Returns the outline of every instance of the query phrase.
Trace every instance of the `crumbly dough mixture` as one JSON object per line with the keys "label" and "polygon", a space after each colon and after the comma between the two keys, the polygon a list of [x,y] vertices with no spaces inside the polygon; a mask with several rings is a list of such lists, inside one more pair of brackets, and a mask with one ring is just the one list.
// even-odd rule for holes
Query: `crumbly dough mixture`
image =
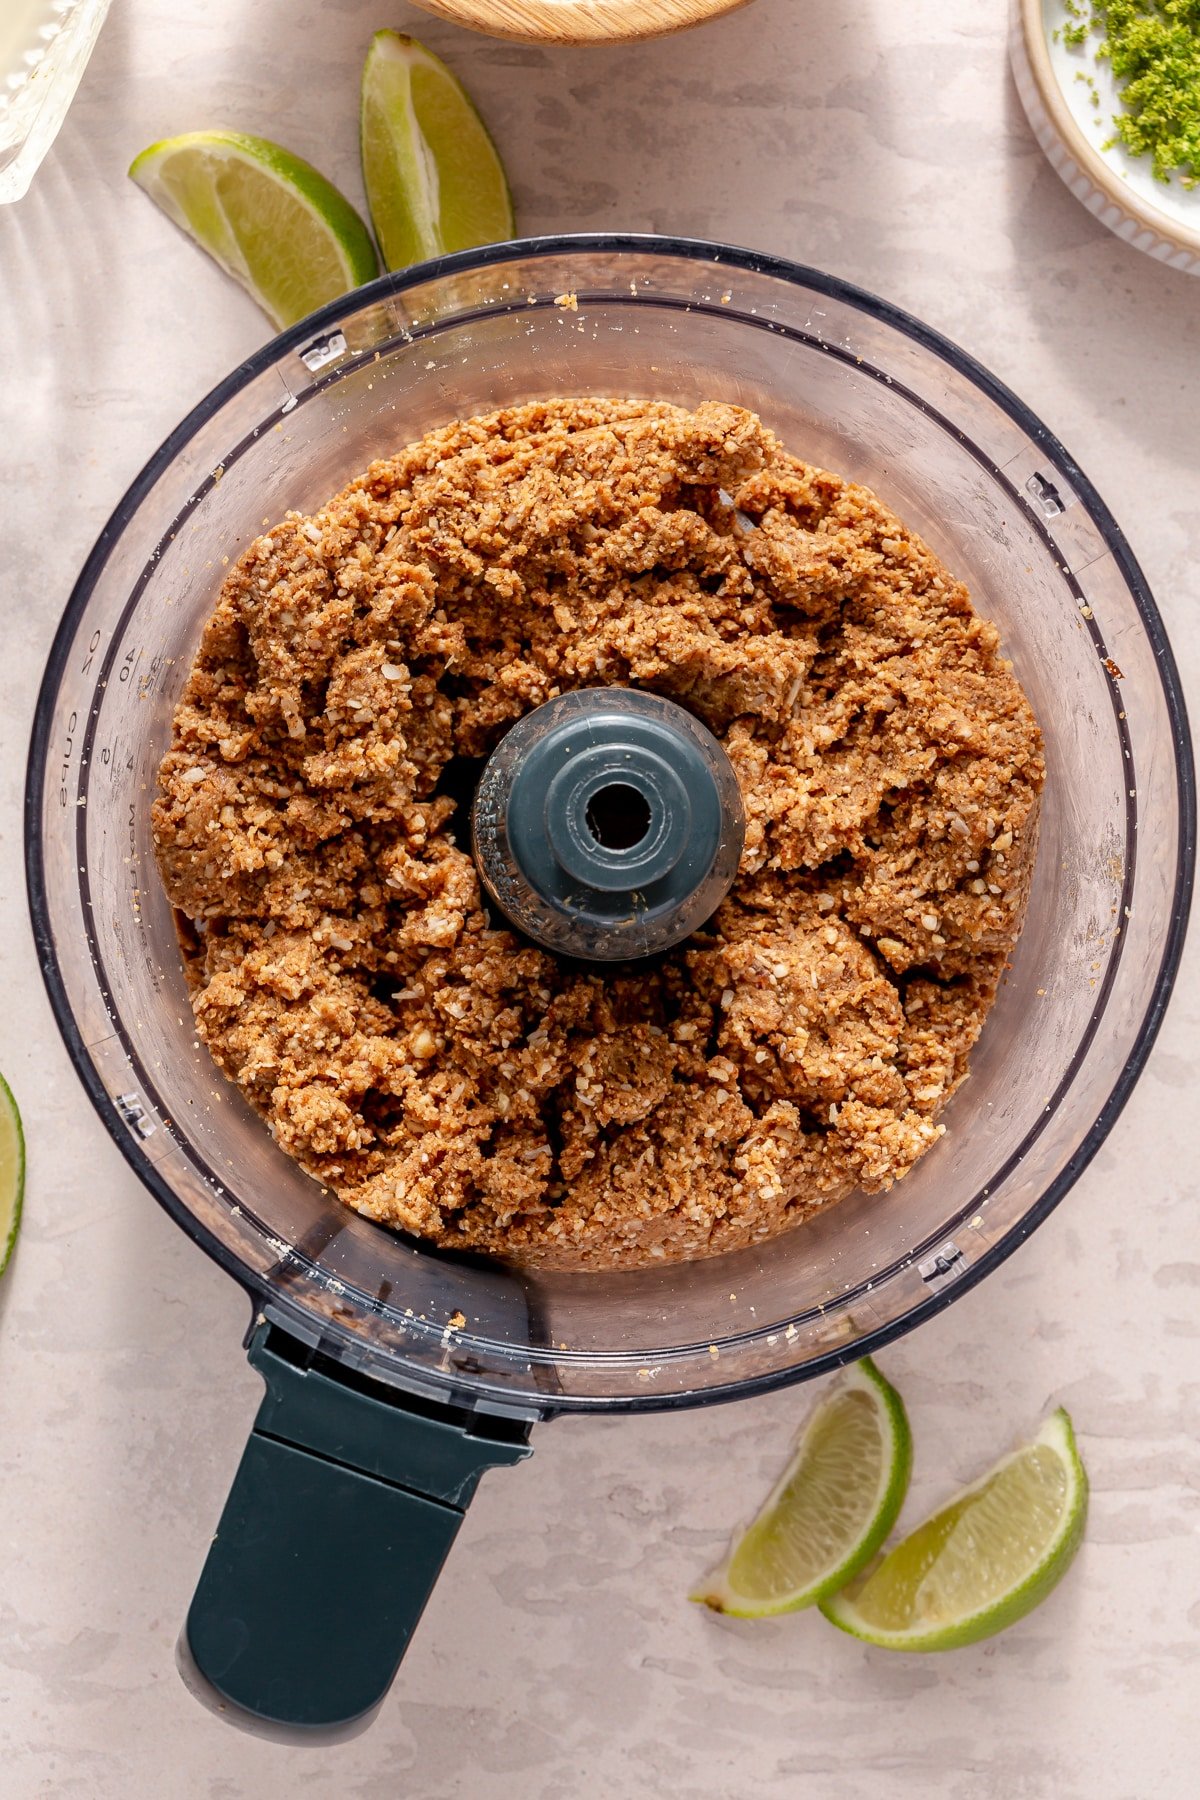
{"label": "crumbly dough mixture", "polygon": [[[162,875],[180,920],[198,1030],[218,1063],[263,1115],[281,1147],[361,1213],[442,1243],[562,1266],[609,1267],[709,1255],[767,1238],[856,1188],[885,1189],[934,1144],[1020,926],[1032,869],[1043,764],[1033,712],[964,588],[871,492],[791,456],[753,414],[735,408],[578,399],[531,404],[447,426],[377,463],[312,517],[289,516],[251,544],[224,582],[178,710],[153,815]],[[482,759],[513,720],[564,689],[607,682],[645,686],[690,707],[723,742],[740,780],[748,827],[738,882],[707,929],[653,964],[590,973],[528,946],[488,917],[467,847],[467,804]]]}

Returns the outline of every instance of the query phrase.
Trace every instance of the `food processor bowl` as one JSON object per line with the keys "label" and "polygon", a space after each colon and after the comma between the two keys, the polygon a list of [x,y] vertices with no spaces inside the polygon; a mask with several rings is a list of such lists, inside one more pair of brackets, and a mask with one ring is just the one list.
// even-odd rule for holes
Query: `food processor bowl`
{"label": "food processor bowl", "polygon": [[[377,281],[282,335],[235,371],[174,432],[125,496],[85,567],[53,647],[36,717],[27,797],[31,904],[42,964],[60,1026],[85,1086],[129,1163],[181,1227],[247,1289],[253,1304],[252,1351],[269,1389],[188,1622],[191,1652],[222,1694],[260,1716],[316,1726],[365,1712],[385,1688],[480,1469],[525,1453],[529,1422],[568,1410],[650,1409],[726,1399],[825,1371],[915,1326],[996,1267],[1062,1198],[1111,1128],[1147,1055],[1175,977],[1195,857],[1193,771],[1179,682],[1158,614],[1124,539],[1076,463],[1020,401],[954,346],[889,304],[815,270],[700,242],[609,236],[541,239],[466,253]],[[994,621],[1044,730],[1047,768],[1039,854],[1023,935],[937,1145],[890,1193],[853,1196],[785,1236],[724,1257],[620,1273],[543,1272],[440,1251],[348,1211],[277,1149],[264,1125],[194,1040],[170,908],[154,867],[149,808],[175,705],[227,562],[286,509],[313,510],[374,458],[454,418],[542,397],[590,394],[733,403],[757,410],[793,453],[870,485],[969,586],[980,613]],[[337,1531],[339,1614],[288,1593],[286,1553],[300,1532],[309,1566],[324,1507],[358,1518],[354,1555],[386,1558],[387,1577],[347,1581],[344,1526]],[[331,1674],[364,1607],[377,1628],[356,1680]],[[372,1525],[383,1491],[429,1509]]]}

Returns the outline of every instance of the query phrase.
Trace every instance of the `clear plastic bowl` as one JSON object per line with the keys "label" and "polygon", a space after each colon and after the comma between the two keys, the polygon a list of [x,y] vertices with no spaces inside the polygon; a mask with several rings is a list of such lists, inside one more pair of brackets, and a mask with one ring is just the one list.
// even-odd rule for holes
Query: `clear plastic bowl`
{"label": "clear plastic bowl", "polygon": [[[1111,516],[1069,455],[1015,397],[951,344],[889,305],[816,271],[705,244],[609,237],[543,240],[468,254],[377,282],[286,333],[233,373],[170,437],[124,498],[82,573],[54,646],[37,713],[28,794],[30,888],[39,949],[59,1022],[87,1090],[131,1165],[179,1224],[293,1337],[404,1391],[527,1419],[563,1409],[644,1408],[715,1400],[811,1375],[909,1329],[994,1269],[1061,1199],[1115,1122],[1158,1028],[1180,952],[1193,866],[1193,771],[1176,670],[1147,586]],[[527,1273],[438,1252],[344,1210],[276,1149],[263,1125],[193,1041],[172,922],[151,855],[149,803],[176,701],[224,565],[286,508],[312,509],[371,460],[451,418],[541,396],[574,394],[729,400],[758,410],[794,453],[871,485],[969,584],[979,609],[996,623],[1044,728],[1048,769],[1040,853],[1024,934],[939,1145],[889,1194],[852,1198],[790,1234],[730,1257],[622,1274]]]}

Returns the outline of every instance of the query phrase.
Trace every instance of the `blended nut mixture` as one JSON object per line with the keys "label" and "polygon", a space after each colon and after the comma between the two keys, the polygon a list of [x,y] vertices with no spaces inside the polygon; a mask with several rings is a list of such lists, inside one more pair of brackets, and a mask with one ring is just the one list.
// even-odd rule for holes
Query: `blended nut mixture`
{"label": "blended nut mixture", "polygon": [[[871,492],[789,455],[755,416],[738,408],[579,399],[532,404],[447,426],[375,464],[312,517],[289,516],[250,546],[225,580],[178,710],[153,815],[163,881],[178,912],[198,1029],[216,1061],[266,1119],[279,1145],[354,1209],[440,1243],[564,1266],[615,1267],[722,1252],[773,1236],[855,1188],[886,1189],[935,1142],[1019,929],[1031,877],[1044,764],[1033,712],[965,589]],[[721,740],[739,778],[748,827],[737,883],[706,929],[654,962],[588,970],[535,949],[489,917],[467,848],[469,795],[484,759],[513,720],[565,689],[611,683],[647,687],[690,708]]]}

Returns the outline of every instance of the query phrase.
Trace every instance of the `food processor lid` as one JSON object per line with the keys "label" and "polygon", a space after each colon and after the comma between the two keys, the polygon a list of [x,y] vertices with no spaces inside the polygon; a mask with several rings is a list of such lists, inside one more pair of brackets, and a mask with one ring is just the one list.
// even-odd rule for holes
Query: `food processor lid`
{"label": "food processor lid", "polygon": [[511,924],[542,947],[565,957],[601,964],[648,957],[682,942],[715,911],[735,879],[744,838],[744,816],[737,779],[724,749],[708,729],[677,703],[646,691],[609,687],[569,691],[526,714],[509,730],[488,760],[477,788],[472,813],[472,846],[479,874],[489,896]]}

